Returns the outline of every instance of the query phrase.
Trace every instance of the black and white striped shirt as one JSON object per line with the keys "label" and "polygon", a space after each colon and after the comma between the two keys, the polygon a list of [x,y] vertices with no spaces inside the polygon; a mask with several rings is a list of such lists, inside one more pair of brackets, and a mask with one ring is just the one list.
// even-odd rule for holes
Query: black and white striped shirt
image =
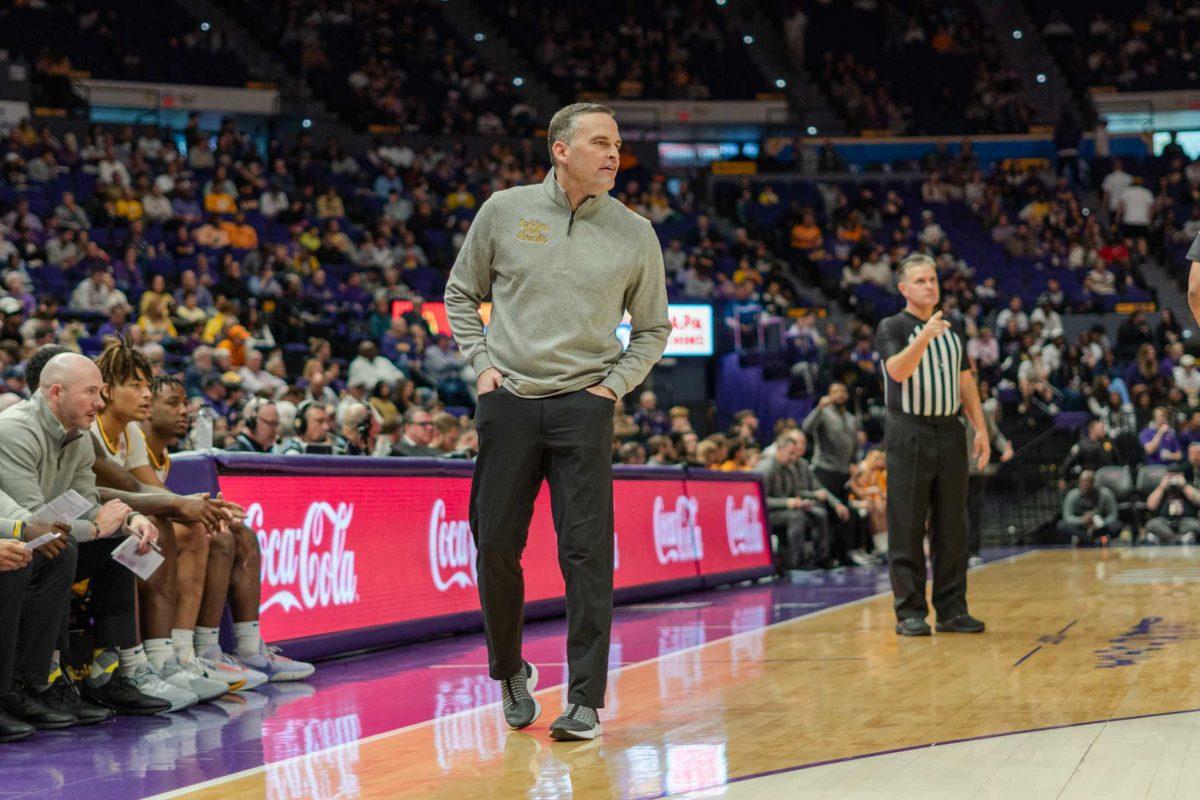
{"label": "black and white striped shirt", "polygon": [[[960,409],[960,374],[970,368],[966,352],[967,337],[961,323],[951,321],[951,327],[929,344],[913,374],[903,382],[895,382],[883,367],[886,407],[891,410],[922,416],[946,417],[957,415]],[[883,366],[889,358],[899,353],[915,339],[925,323],[905,310],[881,321],[877,330],[876,345]]]}

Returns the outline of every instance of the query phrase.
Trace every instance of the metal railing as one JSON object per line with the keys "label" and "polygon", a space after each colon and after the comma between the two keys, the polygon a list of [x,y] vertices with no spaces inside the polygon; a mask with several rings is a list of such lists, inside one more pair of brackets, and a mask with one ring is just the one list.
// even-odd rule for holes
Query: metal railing
{"label": "metal railing", "polygon": [[1001,465],[987,479],[982,518],[982,540],[985,545],[1014,545],[1034,542],[1041,531],[1054,522],[1061,512],[1062,495],[1058,487],[1059,465],[1072,443],[1076,442],[1076,432],[1050,426],[1016,448],[1013,459]]}

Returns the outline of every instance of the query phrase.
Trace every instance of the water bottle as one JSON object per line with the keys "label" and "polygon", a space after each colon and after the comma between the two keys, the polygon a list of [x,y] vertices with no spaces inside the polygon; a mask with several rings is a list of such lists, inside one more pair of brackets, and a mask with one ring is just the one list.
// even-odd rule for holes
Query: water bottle
{"label": "water bottle", "polygon": [[202,451],[207,451],[212,449],[213,445],[213,412],[208,406],[202,406],[197,413],[195,436],[195,445],[197,450]]}

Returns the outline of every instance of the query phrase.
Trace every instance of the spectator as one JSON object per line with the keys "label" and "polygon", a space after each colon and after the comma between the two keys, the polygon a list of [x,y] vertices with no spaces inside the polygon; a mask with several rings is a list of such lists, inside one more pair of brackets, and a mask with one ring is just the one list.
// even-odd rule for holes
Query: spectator
{"label": "spectator", "polygon": [[1187,398],[1188,405],[1192,407],[1200,406],[1200,372],[1195,365],[1195,359],[1191,354],[1186,354],[1181,357],[1178,366],[1175,366],[1172,373],[1175,386],[1182,390]]}
{"label": "spectator", "polygon": [[1139,433],[1139,440],[1143,448],[1146,463],[1150,465],[1165,465],[1181,461],[1183,457],[1182,448],[1178,439],[1169,422],[1169,412],[1167,408],[1159,406],[1154,408],[1151,423]]}
{"label": "spectator", "polygon": [[1130,186],[1120,192],[1118,208],[1118,217],[1125,235],[1144,239],[1148,234],[1153,215],[1153,210],[1156,202],[1153,194],[1144,184],[1144,180],[1137,175]]}
{"label": "spectator", "polygon": [[1074,481],[1083,471],[1094,472],[1103,467],[1118,465],[1119,455],[1115,446],[1108,436],[1104,422],[1098,419],[1092,419],[1087,425],[1084,437],[1071,448],[1060,469],[1060,487],[1065,489],[1068,481]]}
{"label": "spectator", "polygon": [[407,457],[439,457],[443,454],[432,446],[435,436],[435,424],[430,413],[421,407],[415,406],[405,410],[403,417],[403,434],[391,455]]}
{"label": "spectator", "polygon": [[638,408],[633,417],[634,421],[643,437],[647,438],[657,435],[664,435],[670,431],[670,423],[668,417],[657,405],[657,397],[654,392],[647,390],[641,393],[638,400]]}
{"label": "spectator", "polygon": [[1098,544],[1105,545],[1119,534],[1118,509],[1116,499],[1110,490],[1095,483],[1095,473],[1087,469],[1080,474],[1078,485],[1068,492],[1063,500],[1062,517],[1056,526],[1061,541],[1075,546]]}
{"label": "spectator", "polygon": [[1017,329],[1022,334],[1029,330],[1030,324],[1030,319],[1023,309],[1023,302],[1019,296],[1014,295],[1010,300],[1007,307],[998,313],[996,320],[996,327],[1002,330],[1006,328],[1010,319],[1015,320]]}
{"label": "spectator", "polygon": [[94,266],[92,270],[90,276],[78,284],[71,296],[70,306],[73,310],[100,313],[107,313],[111,307],[110,303],[114,297],[119,296],[123,300],[125,295],[114,287],[114,282],[104,266]]}
{"label": "spectator", "polygon": [[404,375],[393,363],[379,354],[378,346],[373,341],[365,340],[358,345],[358,355],[350,364],[348,374],[348,382],[367,387],[373,387],[381,383],[393,384]]}
{"label": "spectator", "polygon": [[242,387],[247,394],[253,396],[266,393],[272,396],[286,385],[286,381],[263,368],[264,356],[260,350],[251,348],[246,351],[245,364],[237,371],[242,380]]}
{"label": "spectator", "polygon": [[345,455],[364,456],[373,455],[376,442],[382,427],[380,418],[367,403],[355,401],[350,403],[344,411],[341,418],[339,451]]}
{"label": "spectator", "polygon": [[1152,544],[1194,544],[1200,531],[1200,519],[1196,518],[1200,510],[1200,491],[1189,483],[1181,468],[1177,465],[1170,468],[1147,498],[1146,505],[1149,512],[1155,515],[1145,523],[1144,540]]}
{"label": "spectator", "polygon": [[650,436],[646,441],[646,450],[648,457],[645,463],[657,466],[671,466],[678,463],[679,457],[671,437],[663,435]]}
{"label": "spectator", "polygon": [[647,463],[646,449],[639,442],[627,442],[619,446],[618,453],[618,463],[626,465],[643,465]]}

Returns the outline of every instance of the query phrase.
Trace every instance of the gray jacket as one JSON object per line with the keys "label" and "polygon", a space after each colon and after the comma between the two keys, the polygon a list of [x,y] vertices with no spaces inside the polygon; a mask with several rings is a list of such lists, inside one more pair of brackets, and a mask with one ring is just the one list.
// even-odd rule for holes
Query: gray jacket
{"label": "gray jacket", "polygon": [[1097,486],[1090,497],[1082,494],[1078,487],[1073,488],[1067,493],[1063,503],[1063,518],[1067,523],[1087,525],[1089,517],[1098,513],[1105,519],[1106,525],[1110,528],[1114,528],[1119,524],[1118,507],[1114,494],[1104,486]]}
{"label": "gray jacket", "polygon": [[[599,383],[622,397],[641,382],[661,357],[671,330],[661,247],[650,223],[607,194],[588,198],[574,212],[551,170],[544,182],[495,192],[481,207],[466,236],[445,291],[447,313],[460,350],[478,373],[493,366],[503,374],[505,388],[518,396],[536,398],[563,394]],[[630,343],[624,353],[615,333],[627,309],[631,318]],[[490,296],[492,306],[486,333],[477,308]]]}
{"label": "gray jacket", "polygon": [[[824,489],[820,481],[816,478],[808,461],[802,458],[792,464],[783,465],[773,458],[763,458],[754,470],[764,476],[768,511],[779,511],[787,509],[787,500],[794,497],[805,499],[816,500],[819,492]],[[831,493],[827,493],[828,504],[833,508],[841,503]]]}
{"label": "gray jacket", "polygon": [[831,405],[824,408],[814,408],[802,423],[802,430],[812,440],[813,454],[812,464],[814,468],[841,473],[850,473],[857,447],[857,435],[860,427],[858,419],[850,412]]}
{"label": "gray jacket", "polygon": [[[50,410],[46,401],[39,392],[32,399],[23,401],[0,414],[0,487],[24,513],[23,519],[70,488],[97,505],[99,498],[92,468],[95,456],[92,442],[87,431],[77,431],[69,434]],[[71,536],[80,541],[91,541],[93,527],[91,523],[99,508],[95,506],[71,525]]]}

